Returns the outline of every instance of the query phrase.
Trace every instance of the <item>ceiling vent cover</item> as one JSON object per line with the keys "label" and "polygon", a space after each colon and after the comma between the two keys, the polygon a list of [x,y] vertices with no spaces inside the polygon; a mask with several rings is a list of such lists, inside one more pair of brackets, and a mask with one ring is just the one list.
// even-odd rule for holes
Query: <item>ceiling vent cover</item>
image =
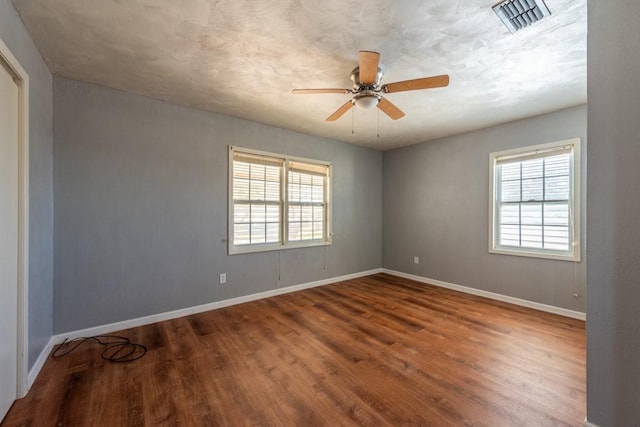
{"label": "ceiling vent cover", "polygon": [[543,0],[505,0],[491,7],[493,10],[510,31],[512,34],[542,19],[547,16],[551,15],[550,11]]}

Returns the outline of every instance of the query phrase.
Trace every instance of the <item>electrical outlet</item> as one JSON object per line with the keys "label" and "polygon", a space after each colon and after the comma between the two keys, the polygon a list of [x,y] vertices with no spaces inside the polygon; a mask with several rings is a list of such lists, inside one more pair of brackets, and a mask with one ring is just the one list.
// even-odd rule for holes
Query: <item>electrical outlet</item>
{"label": "electrical outlet", "polygon": [[414,256],[414,264],[419,264],[419,258],[418,256]]}
{"label": "electrical outlet", "polygon": [[225,284],[227,282],[227,278],[226,273],[221,273],[219,277],[219,283],[221,284]]}

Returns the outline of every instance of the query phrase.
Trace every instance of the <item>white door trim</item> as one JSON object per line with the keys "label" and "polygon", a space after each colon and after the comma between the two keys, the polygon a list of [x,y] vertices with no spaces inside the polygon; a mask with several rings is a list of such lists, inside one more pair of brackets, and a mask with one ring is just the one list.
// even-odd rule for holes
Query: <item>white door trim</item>
{"label": "white door trim", "polygon": [[18,218],[18,297],[17,305],[18,323],[17,385],[16,396],[21,397],[27,393],[28,389],[28,299],[29,256],[29,161],[29,76],[0,38],[0,59],[8,65],[14,76],[19,92],[19,122],[18,159],[19,182],[18,203],[19,207]]}

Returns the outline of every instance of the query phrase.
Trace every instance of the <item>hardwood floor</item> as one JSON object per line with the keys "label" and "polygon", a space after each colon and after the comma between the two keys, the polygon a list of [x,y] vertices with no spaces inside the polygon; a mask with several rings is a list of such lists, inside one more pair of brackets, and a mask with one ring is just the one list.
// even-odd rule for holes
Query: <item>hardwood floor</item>
{"label": "hardwood floor", "polygon": [[458,425],[513,426],[582,425],[585,415],[585,327],[584,322],[421,284],[384,274],[366,277],[123,331],[119,333],[150,348],[145,357],[129,364],[110,364],[100,359],[101,349],[91,345],[60,359],[49,358],[29,394],[14,404],[2,426],[186,426],[249,425],[270,426],[404,425],[439,426]]}

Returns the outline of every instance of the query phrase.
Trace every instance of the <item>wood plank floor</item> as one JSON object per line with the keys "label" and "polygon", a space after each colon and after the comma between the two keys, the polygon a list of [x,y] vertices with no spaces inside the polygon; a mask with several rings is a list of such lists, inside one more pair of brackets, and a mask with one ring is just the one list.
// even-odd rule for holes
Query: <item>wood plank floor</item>
{"label": "wood plank floor", "polygon": [[29,394],[15,403],[1,426],[285,426],[390,425],[441,426],[456,425],[501,426],[581,426],[585,416],[585,326],[583,322],[421,284],[385,274],[380,274],[127,330],[119,333],[150,348],[144,358],[128,364],[109,364],[100,359],[101,348],[90,345],[61,359],[49,358]]}

